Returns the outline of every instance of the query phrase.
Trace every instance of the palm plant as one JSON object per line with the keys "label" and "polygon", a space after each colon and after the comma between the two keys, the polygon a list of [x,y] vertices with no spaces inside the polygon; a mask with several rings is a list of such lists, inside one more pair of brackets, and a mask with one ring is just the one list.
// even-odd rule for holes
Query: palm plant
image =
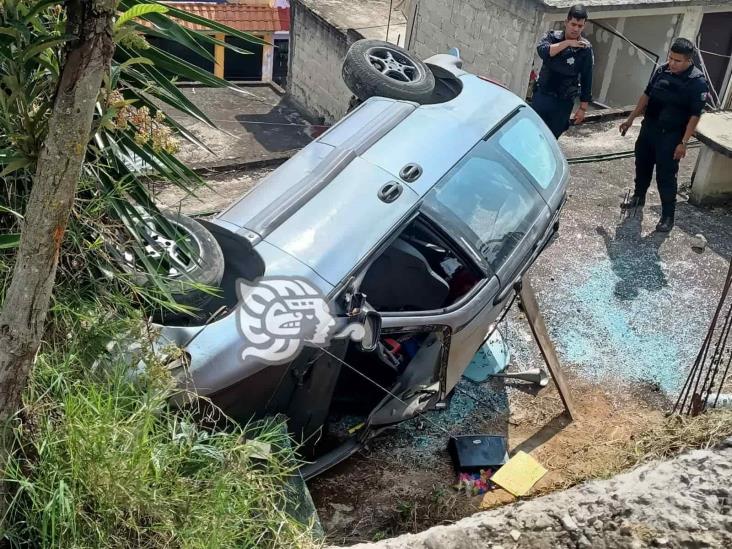
{"label": "palm plant", "polygon": [[[87,291],[104,294],[111,287],[158,306],[175,307],[166,279],[171,270],[160,255],[148,253],[156,246],[147,229],[151,220],[159,233],[181,241],[182,248],[193,254],[175,226],[163,217],[153,201],[150,182],[163,180],[191,192],[203,182],[200,177],[175,157],[179,138],[205,146],[164,112],[174,109],[213,126],[205,114],[180,91],[175,82],[179,79],[216,87],[234,86],[191,63],[149,43],[148,38],[167,39],[208,60],[215,61],[206,46],[217,45],[247,53],[215,38],[215,32],[258,43],[262,40],[170,6],[147,0],[119,0],[115,29],[115,49],[112,67],[99,92],[85,163],[59,265],[57,293]],[[64,4],[58,0],[3,0],[0,17],[0,270],[7,277],[19,236],[24,208],[32,186],[37,161],[47,128],[67,44]],[[130,273],[129,263],[146,273],[146,285]],[[189,30],[184,23],[192,23],[206,29],[202,32]]]}

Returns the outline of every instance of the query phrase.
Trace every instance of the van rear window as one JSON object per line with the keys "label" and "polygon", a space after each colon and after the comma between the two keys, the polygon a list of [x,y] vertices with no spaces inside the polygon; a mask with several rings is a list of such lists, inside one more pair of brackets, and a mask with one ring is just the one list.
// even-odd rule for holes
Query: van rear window
{"label": "van rear window", "polygon": [[547,135],[534,121],[527,117],[521,117],[504,130],[498,139],[500,146],[526,169],[542,189],[548,189],[555,179],[557,170],[557,162],[555,153]]}

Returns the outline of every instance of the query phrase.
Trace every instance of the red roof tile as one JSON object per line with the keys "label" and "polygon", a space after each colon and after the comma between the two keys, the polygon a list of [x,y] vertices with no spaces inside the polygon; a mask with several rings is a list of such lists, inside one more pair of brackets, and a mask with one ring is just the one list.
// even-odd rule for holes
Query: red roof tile
{"label": "red roof tile", "polygon": [[[209,19],[243,32],[266,32],[289,31],[290,23],[290,8],[276,8],[265,6],[254,6],[243,4],[223,4],[208,2],[163,2],[165,4],[201,17]],[[194,30],[205,30],[202,26],[194,23],[182,22],[185,27]]]}

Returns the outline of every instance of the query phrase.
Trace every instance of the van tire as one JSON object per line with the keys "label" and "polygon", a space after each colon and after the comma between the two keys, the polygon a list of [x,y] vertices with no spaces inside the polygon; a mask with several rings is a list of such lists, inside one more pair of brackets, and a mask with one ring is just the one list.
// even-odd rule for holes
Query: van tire
{"label": "van tire", "polygon": [[363,39],[352,44],[345,57],[342,68],[342,77],[347,86],[361,102],[375,96],[416,102],[421,104],[429,101],[435,89],[435,77],[426,64],[404,49],[390,43],[377,40]]}
{"label": "van tire", "polygon": [[[223,278],[225,263],[224,256],[220,246],[210,231],[197,221],[187,216],[176,212],[167,211],[163,214],[171,222],[177,226],[180,231],[189,235],[195,242],[200,255],[198,264],[192,266],[190,270],[182,278],[187,281],[201,284],[215,288],[219,286]],[[180,282],[172,281],[169,287],[173,298],[180,305],[188,306],[200,309],[210,302],[214,296],[210,294],[191,287],[182,280]]]}
{"label": "van tire", "polygon": [[[187,253],[176,242],[165,237],[160,229],[156,228],[152,218],[147,219],[147,238],[159,243],[158,250],[147,247],[145,251],[149,256],[151,261],[158,261],[162,254],[173,254],[186,258],[185,271],[173,276],[165,282],[172,298],[177,304],[202,310],[213,298],[212,294],[191,286],[191,283],[200,284],[214,288],[218,287],[223,278],[225,263],[224,256],[220,246],[210,231],[194,219],[174,211],[161,211],[162,216],[188,241],[188,245],[196,251],[197,259],[189,258]],[[153,287],[153,283],[148,274],[138,266],[136,257],[131,252],[125,253],[124,246],[115,246],[114,257],[118,258],[119,267],[138,285]],[[165,319],[182,318],[190,315],[166,310]]]}

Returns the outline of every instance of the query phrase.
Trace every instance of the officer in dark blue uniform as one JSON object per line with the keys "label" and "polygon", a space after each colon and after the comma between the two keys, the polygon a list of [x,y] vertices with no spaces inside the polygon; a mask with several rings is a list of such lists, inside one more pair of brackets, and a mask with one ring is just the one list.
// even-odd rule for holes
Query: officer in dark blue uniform
{"label": "officer in dark blue uniform", "polygon": [[588,17],[587,9],[583,5],[579,4],[570,8],[565,24],[565,31],[548,31],[537,46],[537,51],[543,62],[532,100],[532,106],[557,138],[568,128],[575,99],[580,94],[580,105],[574,116],[574,124],[580,124],[584,119],[588,104],[591,99],[593,56],[591,44],[581,34]]}
{"label": "officer in dark blue uniform", "polygon": [[627,120],[620,125],[620,133],[624,136],[637,116],[644,114],[641,130],[635,145],[635,157],[636,171],[634,195],[628,203],[622,206],[626,208],[643,207],[655,165],[656,179],[662,204],[661,218],[655,229],[660,232],[669,232],[673,227],[675,210],[679,161],[685,156],[688,142],[693,135],[706,102],[708,86],[702,72],[693,65],[694,45],[687,39],[677,38],[671,46],[667,63],[659,67],[652,76],[636,107]]}

